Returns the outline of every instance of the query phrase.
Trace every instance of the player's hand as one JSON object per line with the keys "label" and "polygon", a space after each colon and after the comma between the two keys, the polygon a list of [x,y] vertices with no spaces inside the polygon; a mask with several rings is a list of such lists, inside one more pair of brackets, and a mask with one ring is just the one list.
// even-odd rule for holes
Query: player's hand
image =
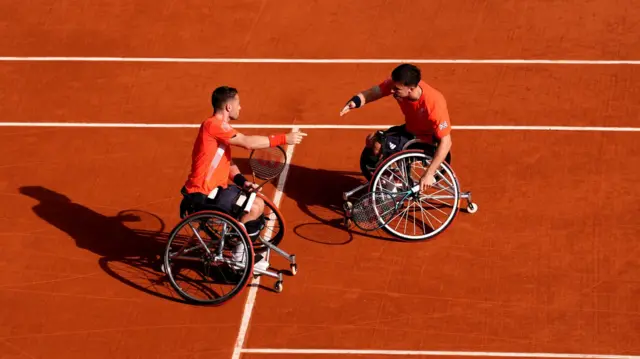
{"label": "player's hand", "polygon": [[342,116],[348,112],[352,109],[356,107],[355,103],[353,101],[349,101],[343,108],[340,113],[340,116]]}
{"label": "player's hand", "polygon": [[426,174],[421,177],[420,182],[420,188],[421,192],[427,190],[427,189],[435,184],[435,179],[434,175],[427,172]]}
{"label": "player's hand", "polygon": [[[254,191],[260,186],[252,182],[248,181],[247,180],[244,184],[245,189],[249,189],[253,191]],[[260,187],[259,192],[263,189],[261,188]]]}
{"label": "player's hand", "polygon": [[302,140],[307,134],[302,132],[292,131],[286,135],[287,143],[287,144],[292,145],[298,144],[302,142]]}

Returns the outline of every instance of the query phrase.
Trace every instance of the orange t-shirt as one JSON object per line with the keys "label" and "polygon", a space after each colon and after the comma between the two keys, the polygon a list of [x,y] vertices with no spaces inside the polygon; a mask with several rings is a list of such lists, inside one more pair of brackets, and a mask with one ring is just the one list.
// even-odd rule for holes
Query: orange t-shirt
{"label": "orange t-shirt", "polygon": [[219,186],[225,188],[228,186],[231,157],[231,147],[228,141],[236,135],[237,131],[231,127],[229,123],[215,117],[209,117],[201,125],[192,152],[192,160],[191,171],[185,184],[186,191],[189,193],[199,192],[207,195],[214,189]]}
{"label": "orange t-shirt", "polygon": [[[418,100],[414,101],[407,99],[396,99],[402,111],[405,116],[406,130],[414,135],[418,138],[429,143],[433,143],[433,137],[440,139],[447,135],[451,132],[451,123],[448,112],[447,104],[443,95],[438,91],[424,82],[420,80],[419,85],[422,90],[421,96]],[[379,84],[383,96],[391,95],[391,90],[395,84],[390,78]]]}

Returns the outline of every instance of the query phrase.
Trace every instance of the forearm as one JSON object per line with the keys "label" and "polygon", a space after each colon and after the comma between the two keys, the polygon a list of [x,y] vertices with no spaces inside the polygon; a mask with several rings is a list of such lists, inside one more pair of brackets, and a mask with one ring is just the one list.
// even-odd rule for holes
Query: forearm
{"label": "forearm", "polygon": [[[278,146],[286,145],[289,140],[288,137],[292,133],[288,134],[281,133],[283,134],[276,134],[267,136],[253,135],[245,135],[239,134],[229,140],[229,143],[234,146],[242,147],[246,149],[253,150],[261,149]],[[297,135],[297,133],[293,134]],[[296,137],[292,137],[295,139]]]}
{"label": "forearm", "polygon": [[236,175],[241,173],[237,165],[232,162],[229,171],[229,177],[228,177],[230,181],[233,181]]}
{"label": "forearm", "polygon": [[440,142],[437,148],[432,161],[427,170],[427,173],[434,176],[437,170],[446,158],[452,146],[452,141],[448,136]]}
{"label": "forearm", "polygon": [[239,169],[238,166],[232,163],[230,167],[229,174],[229,180],[235,184],[239,187],[245,187],[247,180],[242,174]]}
{"label": "forearm", "polygon": [[245,136],[245,147],[249,149],[262,149],[271,147],[271,145],[268,137],[266,136],[254,135],[248,135],[250,136]]}
{"label": "forearm", "polygon": [[365,105],[364,104],[378,100],[381,96],[381,94],[380,90],[378,86],[374,86],[357,94],[358,98],[359,96],[361,100],[361,106]]}

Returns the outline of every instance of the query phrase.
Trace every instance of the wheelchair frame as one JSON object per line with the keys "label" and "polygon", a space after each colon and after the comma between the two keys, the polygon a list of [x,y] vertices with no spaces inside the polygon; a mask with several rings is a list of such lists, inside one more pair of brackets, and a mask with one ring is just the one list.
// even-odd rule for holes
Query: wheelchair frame
{"label": "wheelchair frame", "polygon": [[[432,156],[425,154],[423,150],[415,146],[424,143],[418,139],[411,139],[400,150],[390,155],[385,158],[381,158],[376,165],[376,167],[371,176],[371,180],[365,180],[364,183],[353,189],[342,193],[344,216],[344,226],[348,228],[350,227],[352,205],[351,201],[356,193],[358,193],[366,188],[368,193],[373,191],[373,183],[380,170],[381,166],[394,162],[398,158],[410,152],[419,153],[421,152],[427,159],[432,160]],[[465,199],[467,203],[466,211],[469,213],[474,213],[478,210],[478,205],[472,201],[472,196],[470,191],[462,191],[458,190],[458,196],[459,200]],[[459,190],[458,180],[451,166],[446,163],[442,163],[438,172],[445,168],[447,168],[456,184],[456,186]],[[459,202],[455,209],[456,214],[460,208]],[[430,238],[434,235],[425,237],[424,239]],[[450,221],[453,222],[454,213]]]}
{"label": "wheelchair frame", "polygon": [[[286,259],[290,264],[290,275],[296,276],[298,269],[295,254],[290,254],[278,247],[286,232],[286,226],[285,221],[277,206],[269,199],[260,192],[250,192],[242,188],[235,202],[236,210],[229,213],[213,205],[208,205],[203,209],[190,211],[181,206],[180,215],[182,219],[173,229],[168,240],[162,267],[163,272],[169,276],[171,284],[180,295],[190,301],[205,302],[196,300],[185,294],[166,269],[169,262],[168,256],[172,239],[176,234],[178,229],[193,217],[210,215],[229,222],[233,227],[240,228],[244,241],[248,245],[247,252],[251,256],[248,263],[252,263],[249,276],[257,277],[263,275],[276,279],[274,288],[277,293],[282,292],[284,277],[282,271],[273,271],[268,268],[264,269],[258,268],[254,262],[256,254],[266,253],[264,258],[270,266],[271,251],[273,251]],[[272,211],[276,218],[265,219],[265,227],[261,228],[261,232],[270,222],[277,221],[280,227],[277,233],[273,233],[266,239],[258,235],[258,244],[250,238],[243,223],[239,219],[250,210],[257,196],[261,198],[267,207]],[[209,256],[213,255],[198,233],[191,227],[199,242]],[[217,253],[213,260],[217,261],[230,262],[223,259],[221,253]],[[218,190],[216,187],[208,196],[211,200],[216,197]],[[238,285],[242,287],[236,290],[240,292],[248,283],[248,279]],[[238,293],[233,293],[224,302],[234,297]],[[270,240],[275,240],[275,244]]]}

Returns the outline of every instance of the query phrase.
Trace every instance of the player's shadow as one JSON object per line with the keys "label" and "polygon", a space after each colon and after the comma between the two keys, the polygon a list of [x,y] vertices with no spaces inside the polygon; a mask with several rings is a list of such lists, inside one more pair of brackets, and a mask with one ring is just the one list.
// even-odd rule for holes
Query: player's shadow
{"label": "player's shadow", "polygon": [[[122,211],[115,216],[106,216],[73,201],[64,195],[40,186],[26,186],[19,189],[20,193],[39,201],[33,208],[34,213],[75,240],[77,247],[87,250],[99,256],[99,264],[106,273],[123,283],[142,291],[162,298],[185,303],[172,289],[165,274],[160,270],[160,257],[164,249],[167,236],[164,232],[164,222],[158,217],[147,212],[132,210]],[[137,222],[138,226],[146,229],[132,229],[125,224]]]}
{"label": "player's shadow", "polygon": [[[294,231],[299,237],[313,242],[330,245],[342,245],[350,243],[353,239],[355,234],[366,237],[393,241],[394,239],[384,235],[375,235],[383,231],[365,233],[353,227],[349,230],[343,225],[344,215],[342,193],[356,188],[365,182],[362,175],[359,171],[341,171],[310,168],[294,164],[291,164],[288,171],[284,192],[287,196],[295,201],[302,212],[316,221],[300,224],[294,227]],[[252,173],[247,159],[233,159],[243,173]],[[366,193],[366,188],[354,195],[355,198]]]}

